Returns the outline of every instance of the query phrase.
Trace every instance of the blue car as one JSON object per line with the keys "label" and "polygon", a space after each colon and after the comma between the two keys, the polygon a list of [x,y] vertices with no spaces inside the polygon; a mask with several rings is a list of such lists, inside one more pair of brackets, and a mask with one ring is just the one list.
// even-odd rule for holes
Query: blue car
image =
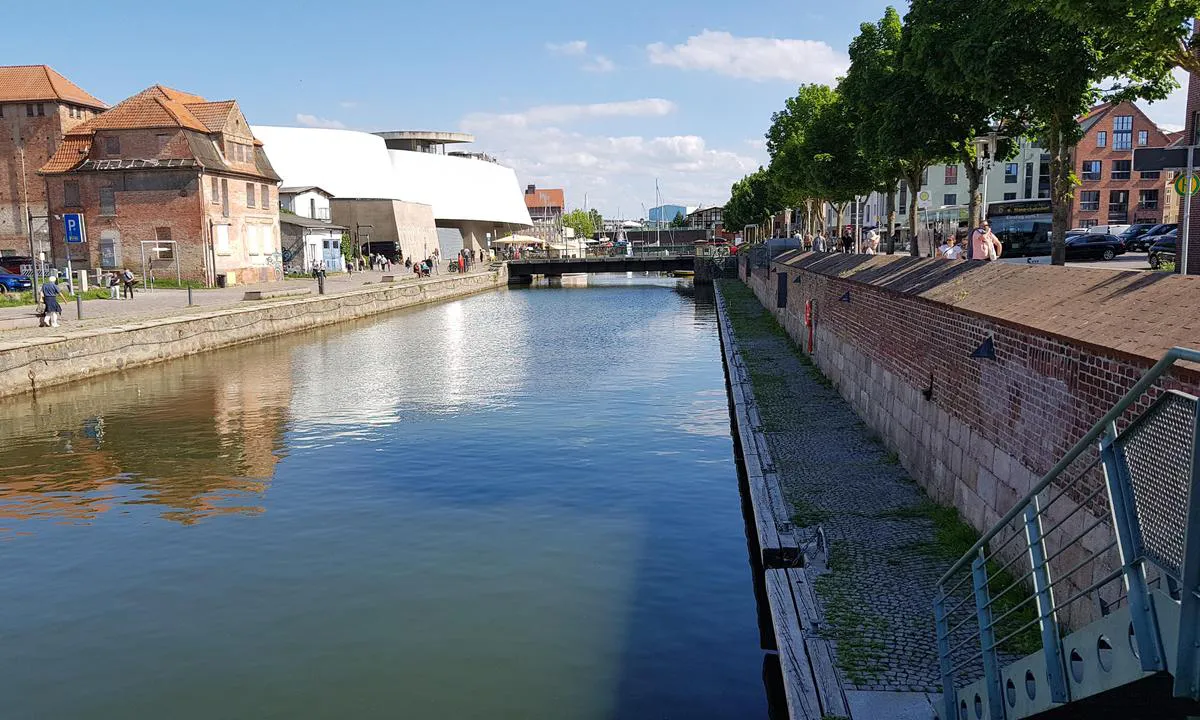
{"label": "blue car", "polygon": [[33,287],[32,281],[28,278],[24,276],[0,271],[0,294],[11,292],[18,292],[31,291]]}

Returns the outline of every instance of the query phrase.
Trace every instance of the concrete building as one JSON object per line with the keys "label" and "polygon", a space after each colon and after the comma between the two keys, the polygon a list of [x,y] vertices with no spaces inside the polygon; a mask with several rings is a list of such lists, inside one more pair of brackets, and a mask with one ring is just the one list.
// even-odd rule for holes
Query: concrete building
{"label": "concrete building", "polygon": [[1164,215],[1164,186],[1161,172],[1134,172],[1132,168],[1134,148],[1166,147],[1172,140],[1132,102],[1104,103],[1093,108],[1079,120],[1085,135],[1075,150],[1075,170],[1082,184],[1075,192],[1076,201],[1072,210],[1072,225],[1082,227],[1112,224],[1161,223]]}
{"label": "concrete building", "polygon": [[[54,264],[106,269],[129,268],[143,274],[174,277],[176,265],[182,278],[212,285],[267,281],[282,278],[277,187],[279,179],[234,100],[211,102],[199,96],[155,85],[71,129],[41,171],[46,181]],[[81,214],[87,241],[67,244],[65,222],[57,219],[67,214]]]}
{"label": "concrete building", "polygon": [[285,272],[310,272],[315,266],[322,265],[327,271],[345,271],[345,266],[341,243],[348,228],[331,223],[331,194],[316,186],[301,187],[281,187],[279,191],[280,209],[281,249]]}
{"label": "concrete building", "polygon": [[53,155],[67,132],[106,109],[107,105],[45,65],[0,67],[0,254],[29,256],[31,238],[37,251],[50,255],[46,185],[38,171]]}
{"label": "concrete building", "polygon": [[382,253],[391,257],[427,257],[438,247],[443,257],[451,257],[464,247],[471,250],[486,249],[489,241],[532,225],[512,169],[474,156],[446,154],[445,145],[473,140],[468,134],[401,131],[373,134],[359,131],[255,126],[255,134],[263,140],[268,154],[288,187],[318,186],[329,194],[331,221],[347,228],[360,251]]}

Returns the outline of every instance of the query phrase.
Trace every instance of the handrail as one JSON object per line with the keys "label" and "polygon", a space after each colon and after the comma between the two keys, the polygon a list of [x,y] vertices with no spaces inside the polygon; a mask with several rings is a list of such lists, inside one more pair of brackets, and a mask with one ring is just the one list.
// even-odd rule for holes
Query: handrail
{"label": "handrail", "polygon": [[952,565],[939,581],[937,585],[944,585],[957,573],[961,572],[1000,531],[1021,515],[1027,505],[1050,484],[1085,451],[1092,447],[1096,440],[1130,407],[1171,367],[1179,360],[1200,363],[1200,351],[1182,347],[1173,347],[1122,397],[1120,401],[1093,426],[1049,472],[975,543],[968,552]]}

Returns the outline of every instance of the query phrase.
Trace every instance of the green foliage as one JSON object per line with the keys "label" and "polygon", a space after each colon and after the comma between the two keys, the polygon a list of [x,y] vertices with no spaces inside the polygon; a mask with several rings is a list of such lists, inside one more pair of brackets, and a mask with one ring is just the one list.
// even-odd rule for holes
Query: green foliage
{"label": "green foliage", "polygon": [[341,237],[340,247],[342,256],[346,263],[350,263],[354,257],[354,248],[350,233],[348,232],[344,232]]}
{"label": "green foliage", "polygon": [[594,208],[588,211],[593,224],[594,231],[602,231],[604,226],[603,222],[603,218],[600,212]]}
{"label": "green foliage", "polygon": [[563,215],[562,222],[564,226],[572,228],[576,232],[576,237],[587,238],[593,237],[596,231],[596,226],[592,213],[580,209],[575,209]]}
{"label": "green foliage", "polygon": [[686,227],[686,221],[684,216],[682,212],[677,212],[676,216],[672,220],[669,227],[679,229]]}
{"label": "green foliage", "polygon": [[726,204],[723,214],[723,220],[726,228],[738,230],[748,225],[755,225],[763,222],[776,212],[784,207],[775,179],[766,169],[760,167],[757,171],[734,183],[731,189],[731,200]]}

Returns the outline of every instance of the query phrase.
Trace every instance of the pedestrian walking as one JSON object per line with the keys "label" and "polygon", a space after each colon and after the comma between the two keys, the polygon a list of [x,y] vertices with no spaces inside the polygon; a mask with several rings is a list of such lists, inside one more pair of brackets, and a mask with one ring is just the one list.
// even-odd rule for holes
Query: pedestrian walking
{"label": "pedestrian walking", "polygon": [[971,235],[970,260],[992,261],[998,259],[1004,250],[1000,241],[991,231],[989,222],[985,220]]}
{"label": "pedestrian walking", "polygon": [[122,292],[122,299],[133,299],[134,293],[134,285],[136,281],[135,277],[131,270],[126,267],[121,274]]}
{"label": "pedestrian walking", "polygon": [[58,328],[59,324],[59,317],[62,311],[59,301],[61,291],[57,285],[57,275],[55,274],[50,276],[41,289],[45,310],[43,321],[43,326]]}
{"label": "pedestrian walking", "polygon": [[111,272],[106,275],[106,283],[109,290],[109,299],[118,299],[118,291],[120,284],[120,278],[116,272]]}

